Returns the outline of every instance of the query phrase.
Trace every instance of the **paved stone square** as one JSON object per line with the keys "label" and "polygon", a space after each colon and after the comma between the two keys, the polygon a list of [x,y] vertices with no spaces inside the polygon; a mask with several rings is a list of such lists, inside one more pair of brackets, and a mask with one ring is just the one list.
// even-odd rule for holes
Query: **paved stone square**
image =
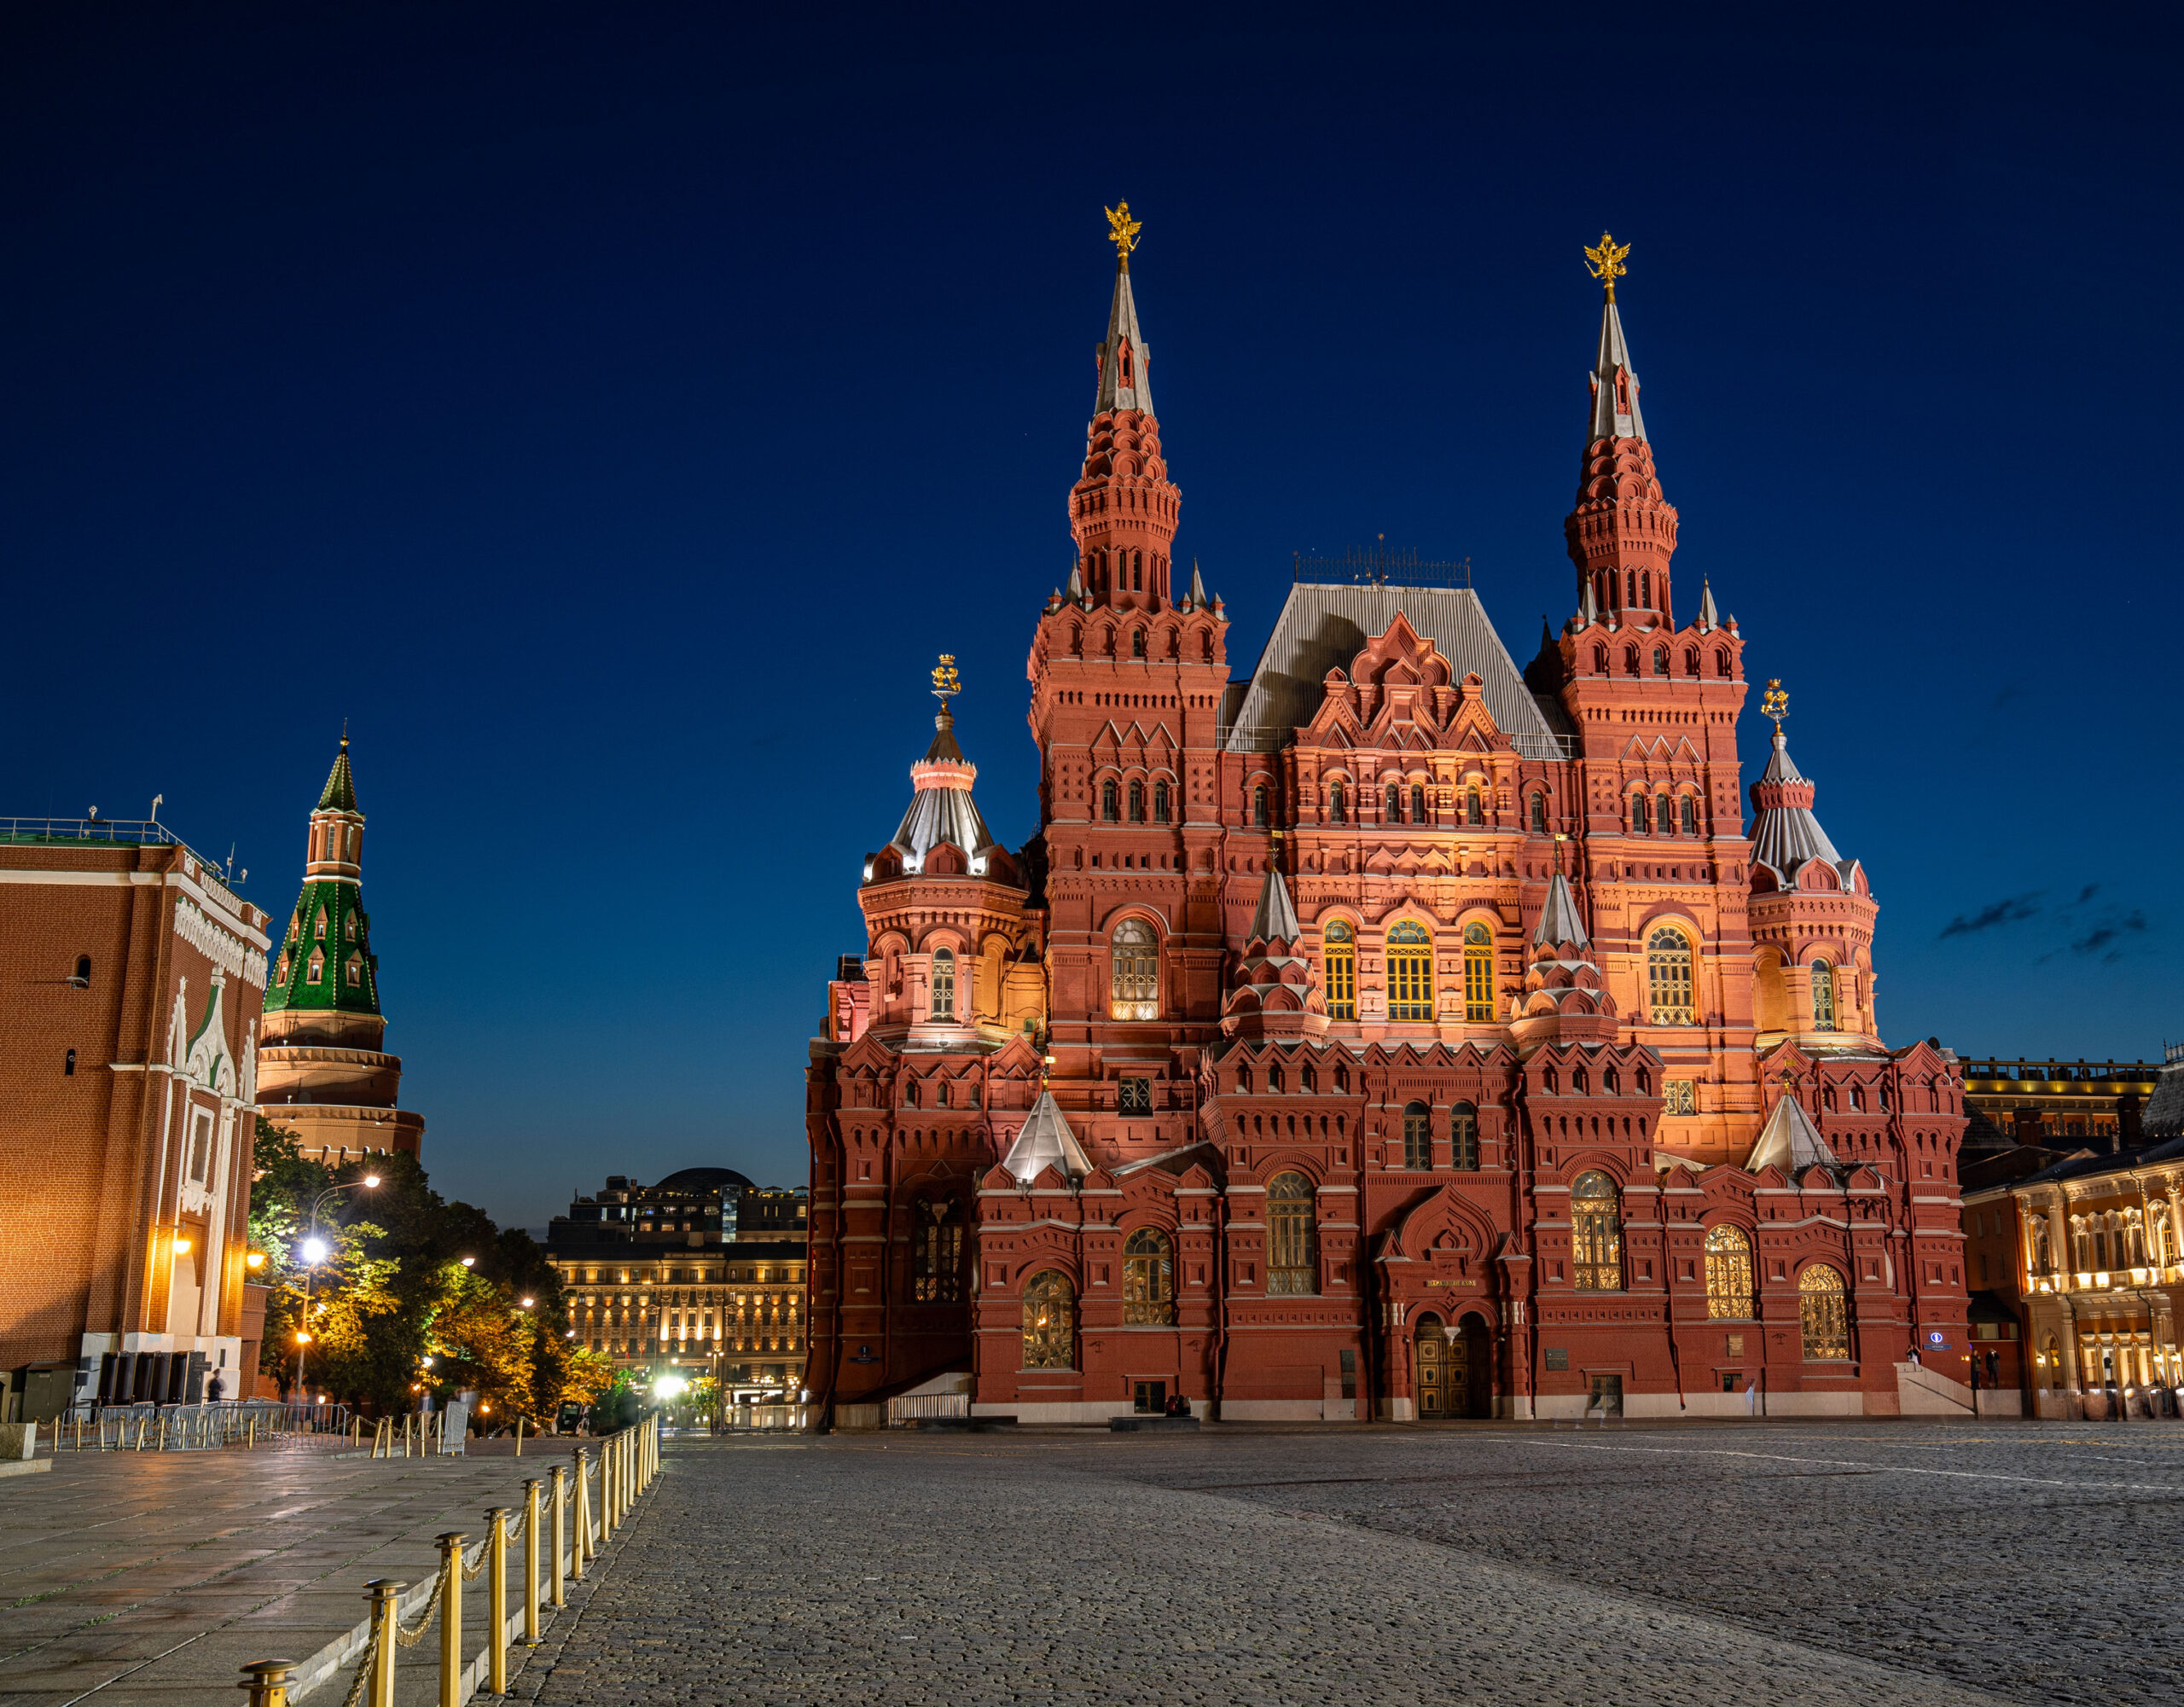
{"label": "paved stone square", "polygon": [[1850,1422],[1565,1429],[1482,1425],[1414,1429],[1208,1430],[1198,1435],[930,1434],[670,1442],[662,1479],[584,1606],[531,1661],[514,1692],[542,1703],[1899,1703],[2172,1701],[2184,1653],[2176,1614],[2179,1497],[2184,1491],[2184,1428]]}

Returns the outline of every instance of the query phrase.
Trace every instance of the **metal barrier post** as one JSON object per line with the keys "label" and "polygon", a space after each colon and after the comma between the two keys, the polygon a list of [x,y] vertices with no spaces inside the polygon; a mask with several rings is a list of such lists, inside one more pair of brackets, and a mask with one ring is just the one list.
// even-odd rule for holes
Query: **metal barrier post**
{"label": "metal barrier post", "polygon": [[522,1454],[523,1435],[523,1418],[520,1416],[516,1420],[514,1426],[514,1455],[519,1460]]}
{"label": "metal barrier post", "polygon": [[556,1464],[551,1471],[552,1507],[551,1541],[552,1544],[551,1564],[549,1575],[550,1602],[556,1609],[566,1605],[566,1574],[576,1562],[568,1554],[566,1516],[566,1466]]}
{"label": "metal barrier post", "polygon": [[525,1540],[524,1639],[527,1646],[535,1646],[540,1640],[540,1572],[541,1538],[540,1479],[528,1478],[524,1483],[526,1506],[524,1533]]}
{"label": "metal barrier post", "polygon": [[376,1579],[366,1584],[369,1597],[371,1632],[367,1643],[368,1653],[364,1663],[371,1670],[371,1679],[364,1698],[367,1707],[394,1707],[396,1641],[398,1599],[407,1584],[400,1580]]}
{"label": "metal barrier post", "polygon": [[507,1692],[507,1508],[495,1507],[488,1510],[489,1530],[488,1559],[488,1664],[487,1691],[496,1696]]}
{"label": "metal barrier post", "polygon": [[463,1546],[466,1537],[462,1532],[449,1532],[437,1537],[441,1550],[444,1577],[441,1611],[442,1629],[440,1648],[439,1707],[459,1707],[459,1677],[462,1669]]}
{"label": "metal barrier post", "polygon": [[575,1450],[575,1468],[574,1512],[576,1536],[570,1575],[572,1580],[580,1581],[584,1578],[585,1563],[592,1553],[589,1500],[589,1454],[586,1449],[579,1448]]}
{"label": "metal barrier post", "polygon": [[246,1680],[236,1687],[249,1692],[250,1707],[288,1707],[289,1694],[289,1675],[294,1663],[283,1660],[269,1660],[253,1663],[241,1668]]}

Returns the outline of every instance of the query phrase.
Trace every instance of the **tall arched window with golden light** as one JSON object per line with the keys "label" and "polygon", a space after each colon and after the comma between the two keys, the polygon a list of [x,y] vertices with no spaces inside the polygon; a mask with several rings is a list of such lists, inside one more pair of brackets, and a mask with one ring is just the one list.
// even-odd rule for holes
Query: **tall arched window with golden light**
{"label": "tall arched window with golden light", "polygon": [[1159,948],[1153,929],[1141,919],[1126,919],[1116,927],[1112,938],[1111,1019],[1147,1021],[1159,1017]]}
{"label": "tall arched window with golden light", "polygon": [[1170,1325],[1175,1320],[1172,1245],[1167,1235],[1157,1228],[1141,1228],[1129,1234],[1124,1250],[1125,1325]]}
{"label": "tall arched window with golden light", "polygon": [[1750,1240],[1741,1228],[1723,1225],[1709,1229],[1705,1241],[1707,1301],[1709,1319],[1751,1320],[1754,1315],[1754,1295]]}
{"label": "tall arched window with golden light", "polygon": [[1426,1104],[1414,1100],[1406,1106],[1402,1115],[1405,1170],[1427,1170],[1432,1167],[1430,1111]]}
{"label": "tall arched window with golden light", "polygon": [[1266,1194],[1268,1286],[1269,1293],[1307,1296],[1317,1293],[1317,1248],[1313,1189],[1308,1179],[1296,1172],[1284,1172],[1269,1182]]}
{"label": "tall arched window with golden light", "polygon": [[1850,1357],[1847,1302],[1843,1278],[1836,1269],[1822,1263],[1809,1265],[1799,1277],[1800,1311],[1804,1358],[1807,1361],[1846,1362]]}
{"label": "tall arched window with golden light", "polygon": [[1025,1286],[1022,1305],[1023,1367],[1027,1369],[1068,1369],[1073,1367],[1075,1307],[1073,1289],[1068,1279],[1058,1271],[1046,1269]]}
{"label": "tall arched window with golden light", "polygon": [[1622,1291],[1623,1286],[1618,1193],[1612,1179],[1603,1172],[1590,1171],[1580,1176],[1571,1187],[1571,1208],[1574,1285],[1579,1291]]}
{"label": "tall arched window with golden light", "polygon": [[1653,932],[1647,940],[1647,970],[1648,999],[1651,1023],[1658,1025],[1688,1025],[1694,1023],[1693,952],[1689,940],[1680,930],[1665,926]]}
{"label": "tall arched window with golden light", "polygon": [[1474,921],[1465,928],[1463,956],[1467,1023],[1491,1023],[1495,1018],[1493,981],[1493,954],[1490,932],[1484,923]]}
{"label": "tall arched window with golden light", "polygon": [[1336,920],[1328,923],[1323,935],[1323,964],[1327,1010],[1330,1019],[1354,1020],[1356,1017],[1356,949],[1354,932],[1348,921]]}
{"label": "tall arched window with golden light", "polygon": [[1426,1021],[1433,1018],[1432,954],[1431,936],[1422,926],[1414,921],[1403,920],[1388,931],[1386,959],[1390,1019],[1399,1021]]}
{"label": "tall arched window with golden light", "polygon": [[943,1199],[921,1201],[915,1208],[913,1296],[920,1303],[955,1302],[959,1298],[962,1227],[951,1202]]}
{"label": "tall arched window with golden light", "polygon": [[1832,1032],[1837,1029],[1834,973],[1831,964],[1824,960],[1815,960],[1810,964],[1809,972],[1814,1030]]}
{"label": "tall arched window with golden light", "polygon": [[933,954],[932,963],[930,1017],[933,1021],[952,1021],[956,1016],[956,963],[952,951],[943,947]]}

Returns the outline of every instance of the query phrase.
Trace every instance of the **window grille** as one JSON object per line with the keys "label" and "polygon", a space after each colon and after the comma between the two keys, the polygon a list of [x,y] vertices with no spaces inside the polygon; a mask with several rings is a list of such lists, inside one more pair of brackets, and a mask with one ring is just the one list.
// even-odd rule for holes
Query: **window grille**
{"label": "window grille", "polygon": [[1317,1293],[1317,1253],[1312,1188],[1308,1180],[1298,1173],[1286,1172],[1269,1182],[1267,1195],[1268,1240],[1268,1289],[1270,1293],[1307,1296]]}
{"label": "window grille", "polygon": [[1433,1018],[1432,957],[1431,938],[1424,927],[1408,920],[1392,927],[1388,933],[1387,972],[1390,1019],[1393,1020],[1425,1021]]}
{"label": "window grille", "polygon": [[1491,1023],[1495,1018],[1493,987],[1493,955],[1489,929],[1483,923],[1474,922],[1466,927],[1463,956],[1467,1023]]}
{"label": "window grille", "polygon": [[1740,1228],[1719,1225],[1709,1230],[1705,1242],[1706,1282],[1709,1319],[1749,1320],[1754,1317],[1752,1272],[1749,1237]]}
{"label": "window grille", "polygon": [[1324,933],[1323,961],[1327,1007],[1329,1019],[1351,1020],[1356,1019],[1356,952],[1352,928],[1347,922],[1339,920],[1329,923]]}
{"label": "window grille", "polygon": [[1025,1287],[1022,1306],[1023,1367],[1026,1369],[1071,1369],[1073,1366],[1075,1311],[1074,1291],[1066,1277],[1055,1270],[1046,1270],[1035,1276]]}
{"label": "window grille", "polygon": [[1129,918],[1118,926],[1112,938],[1111,1019],[1147,1021],[1159,1018],[1159,949],[1152,928],[1141,920]]}
{"label": "window grille", "polygon": [[1424,1103],[1413,1101],[1405,1107],[1402,1116],[1405,1169],[1412,1170],[1426,1170],[1432,1167],[1430,1112]]}
{"label": "window grille", "polygon": [[1658,1025],[1689,1025],[1695,1022],[1693,981],[1693,955],[1688,939],[1678,930],[1665,926],[1653,932],[1647,941],[1648,994],[1652,1023]]}
{"label": "window grille", "polygon": [[1468,1101],[1461,1101],[1453,1106],[1450,1117],[1452,1168],[1462,1171],[1476,1170],[1479,1166],[1478,1114],[1475,1106]]}
{"label": "window grille", "polygon": [[1799,1277],[1800,1313],[1804,1357],[1808,1361],[1847,1361],[1850,1357],[1848,1309],[1843,1278],[1838,1271],[1822,1263],[1809,1265]]}
{"label": "window grille", "polygon": [[1829,962],[1821,960],[1812,962],[1809,969],[1814,1029],[1821,1031],[1837,1031],[1834,979],[1833,969]]}
{"label": "window grille", "polygon": [[1141,1228],[1130,1234],[1124,1245],[1124,1319],[1125,1325],[1170,1325],[1175,1318],[1172,1245],[1165,1234],[1155,1228]]}
{"label": "window grille", "polygon": [[956,970],[955,959],[951,950],[943,948],[933,953],[932,965],[930,1018],[936,1021],[953,1020],[956,1016]]}
{"label": "window grille", "polygon": [[1571,1233],[1575,1287],[1585,1291],[1620,1291],[1623,1288],[1619,1205],[1614,1182],[1604,1173],[1591,1170],[1581,1176],[1571,1187]]}

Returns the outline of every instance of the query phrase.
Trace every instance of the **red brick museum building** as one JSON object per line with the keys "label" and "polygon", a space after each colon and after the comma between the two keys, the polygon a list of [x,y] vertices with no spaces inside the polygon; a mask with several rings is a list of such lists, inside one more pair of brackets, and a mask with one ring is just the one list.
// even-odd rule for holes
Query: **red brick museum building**
{"label": "red brick museum building", "polygon": [[1591,251],[1607,284],[1573,507],[1564,523],[1576,610],[1519,670],[1470,587],[1298,583],[1256,665],[1232,678],[1223,603],[1174,566],[1181,491],[1169,478],[1124,226],[1082,475],[1066,497],[1077,566],[1035,620],[1028,717],[1042,758],[1038,834],[1017,851],[990,839],[944,698],[901,827],[863,867],[864,956],[843,962],[809,1066],[810,1376],[816,1417],[867,1425],[921,1396],[1025,1421],[1095,1421],[1185,1396],[1199,1415],[1226,1420],[1879,1414],[1960,1408],[1966,1303],[1955,1157],[1965,1122],[1955,1057],[1928,1042],[1889,1049],[1875,1019],[1874,903],[1865,868],[1828,840],[1777,723],[1746,820],[1737,741],[1746,641],[1707,588],[1675,595],[1677,511],[1664,497],[1613,292],[1618,250]]}

